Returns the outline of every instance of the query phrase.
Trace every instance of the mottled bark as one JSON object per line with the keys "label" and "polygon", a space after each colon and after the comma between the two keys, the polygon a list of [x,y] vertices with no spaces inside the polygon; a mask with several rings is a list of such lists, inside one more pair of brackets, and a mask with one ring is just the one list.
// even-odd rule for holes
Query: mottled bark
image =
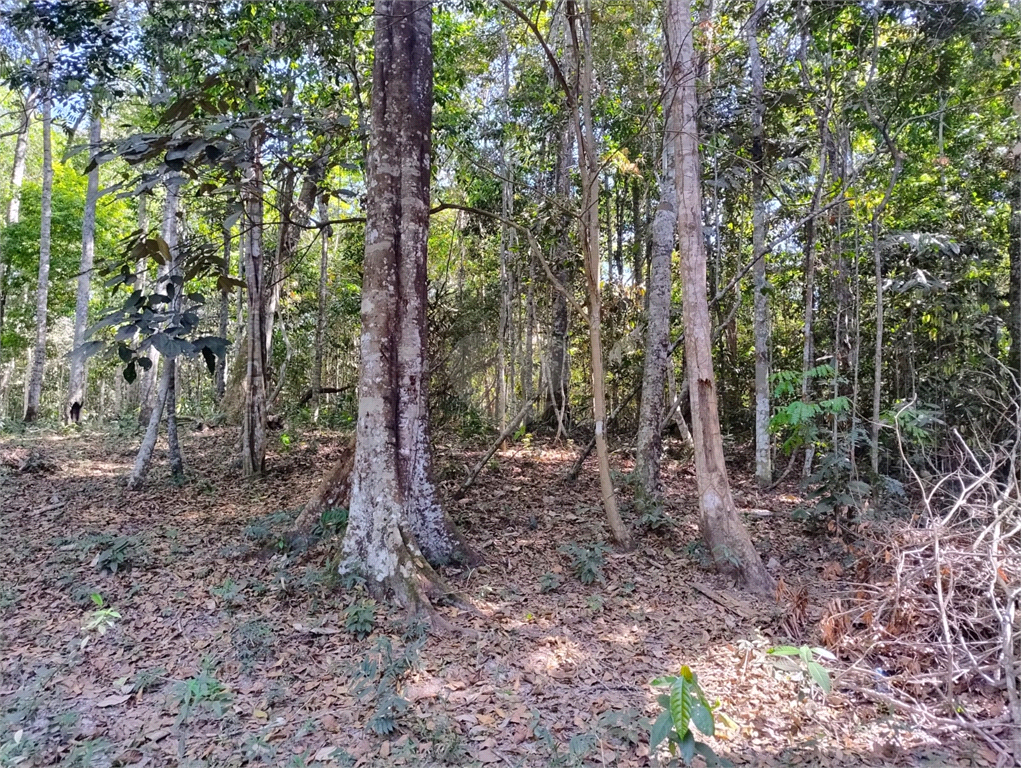
{"label": "mottled bark", "polygon": [[[164,363],[155,400],[127,487],[130,491],[140,489],[148,471],[159,432],[159,428],[164,412],[167,414],[169,457],[172,472],[175,476],[183,474],[183,460],[178,441],[176,415],[176,359],[168,358]],[[171,254],[171,258],[161,279],[169,283],[172,277],[178,274],[178,224],[177,220],[182,178],[172,175],[167,181],[161,232]],[[169,308],[172,315],[180,311],[182,303],[182,291],[176,285]]]}
{"label": "mottled bark", "polygon": [[51,139],[52,125],[52,99],[48,91],[42,97],[43,127],[43,159],[41,201],[40,245],[37,288],[36,293],[36,336],[29,379],[24,420],[31,423],[39,414],[45,367],[47,334],[47,317],[51,240],[53,168]]}
{"label": "mottled bark", "polygon": [[751,81],[751,155],[754,301],[753,326],[755,357],[754,397],[755,425],[755,478],[762,487],[772,483],[772,462],[770,429],[770,371],[769,348],[770,337],[767,268],[765,255],[766,235],[766,214],[764,197],[763,162],[764,138],[763,120],[764,112],[764,76],[757,36],[766,5],[765,0],[756,0],[747,28]]}
{"label": "mottled bark", "polygon": [[677,112],[678,133],[673,139],[676,168],[679,250],[681,254],[686,362],[688,369],[695,462],[702,532],[718,570],[741,578],[752,590],[770,592],[773,583],[737,513],[731,493],[723,452],[712,358],[711,326],[707,294],[707,269],[702,224],[701,181],[698,140],[696,72],[691,11],[688,0],[666,0],[666,22],[668,45],[679,53],[669,59],[677,62],[676,91],[668,101],[671,109]]}
{"label": "mottled bark", "polygon": [[437,580],[424,556],[442,563],[465,549],[453,526],[437,502],[431,480],[426,403],[426,260],[428,241],[432,95],[432,3],[409,0],[378,0],[375,9],[372,128],[368,170],[366,245],[362,297],[361,367],[359,377],[359,408],[348,527],[343,544],[343,571],[360,571],[373,595],[394,597],[401,603],[414,606],[426,597]]}
{"label": "mottled bark", "polygon": [[[91,290],[92,271],[95,253],[96,211],[99,194],[99,169],[98,164],[88,175],[87,186],[82,225],[82,247],[77,284],[77,289],[68,393],[65,414],[66,419],[77,423],[84,405],[86,384],[86,360],[82,349],[85,339]],[[98,153],[101,139],[101,118],[97,110],[91,117],[89,136],[92,156]]]}
{"label": "mottled bark", "polygon": [[241,452],[243,473],[248,477],[264,472],[267,429],[267,383],[266,378],[267,350],[264,335],[269,326],[266,319],[263,253],[262,242],[263,208],[263,174],[260,155],[261,145],[257,138],[252,141],[242,186],[244,212],[242,234],[244,243],[247,310],[246,315],[246,363],[243,387],[242,436]]}
{"label": "mottled bark", "polygon": [[333,467],[320,484],[314,496],[306,503],[294,524],[294,532],[296,536],[307,538],[316,522],[325,511],[338,508],[348,508],[350,504],[351,476],[354,464],[354,442],[350,441],[342,448],[340,457],[335,461]]}
{"label": "mottled bark", "polygon": [[[12,168],[9,193],[10,197],[4,219],[6,227],[19,222],[20,216],[20,200],[27,160],[29,129],[31,124],[32,100],[29,96],[24,100],[22,116],[16,139]],[[2,339],[5,320],[7,296],[6,287],[6,268],[3,254],[0,252],[0,365],[3,361],[2,350]]]}
{"label": "mottled bark", "polygon": [[168,364],[163,366],[163,371],[159,381],[156,399],[152,412],[130,476],[127,483],[128,490],[137,490],[141,488],[148,471],[158,436],[159,428],[167,398],[172,372],[171,368]]}
{"label": "mottled bark", "polygon": [[[647,496],[654,496],[660,492],[660,468],[664,398],[664,385],[670,360],[670,313],[672,282],[672,256],[677,222],[676,189],[673,152],[677,113],[667,106],[662,157],[663,171],[660,187],[660,201],[651,225],[653,246],[649,269],[649,290],[647,298],[647,329],[635,463],[635,473],[638,485]],[[674,78],[680,69],[667,58],[667,73]],[[667,92],[668,97],[676,93],[677,87],[676,82]]]}

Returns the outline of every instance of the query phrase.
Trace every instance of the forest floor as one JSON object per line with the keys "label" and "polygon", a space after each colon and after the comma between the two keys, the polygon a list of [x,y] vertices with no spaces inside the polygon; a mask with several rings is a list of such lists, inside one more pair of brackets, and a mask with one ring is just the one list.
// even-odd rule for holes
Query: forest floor
{"label": "forest floor", "polygon": [[[690,664],[717,710],[718,732],[711,746],[737,766],[995,766],[996,754],[968,734],[937,733],[840,688],[826,695],[795,667],[766,653],[791,631],[785,606],[740,592],[710,569],[698,540],[691,462],[665,461],[666,511],[674,525],[640,535],[633,552],[608,551],[594,583],[581,584],[566,546],[608,541],[593,465],[573,484],[564,477],[576,453],[565,446],[518,445],[498,454],[463,500],[448,502],[453,515],[486,562],[472,570],[448,570],[445,577],[475,608],[440,607],[458,633],[421,636],[421,626],[343,586],[332,564],[338,540],[329,536],[305,552],[290,551],[282,535],[341,448],[338,435],[309,431],[276,441],[265,478],[246,483],[230,465],[237,438],[232,429],[185,432],[183,445],[189,474],[182,484],[171,483],[160,448],[143,493],[123,489],[137,444],[136,438],[86,428],[79,433],[39,430],[0,441],[0,765],[547,766],[650,766],[647,729],[659,710],[650,680]],[[848,552],[837,540],[809,533],[790,513],[801,501],[791,489],[759,494],[741,468],[732,468],[736,497],[764,559],[788,584],[808,587],[804,642],[818,642],[814,628],[830,596],[839,593]],[[437,446],[437,474],[450,491],[482,452],[450,444]]]}

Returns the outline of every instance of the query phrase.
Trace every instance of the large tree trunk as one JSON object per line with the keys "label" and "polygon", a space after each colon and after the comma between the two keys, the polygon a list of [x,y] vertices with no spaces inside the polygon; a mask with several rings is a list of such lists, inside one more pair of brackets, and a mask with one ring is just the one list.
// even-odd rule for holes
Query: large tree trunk
{"label": "large tree trunk", "polygon": [[[99,168],[97,164],[88,175],[87,187],[82,226],[82,249],[79,268],[69,384],[65,418],[75,423],[79,421],[81,410],[84,405],[86,382],[86,361],[82,349],[85,339],[91,290],[91,282],[95,251],[96,211],[99,194]],[[91,117],[90,130],[90,143],[93,156],[98,152],[101,139],[101,118],[97,109]]]}
{"label": "large tree trunk", "polygon": [[448,560],[464,547],[451,523],[437,503],[431,482],[426,407],[426,262],[428,241],[432,95],[432,3],[415,0],[376,0],[375,17],[371,151],[368,172],[366,244],[362,298],[361,370],[359,376],[359,403],[348,528],[344,539],[342,571],[357,571],[366,579],[370,592],[380,597],[390,595],[409,607],[424,600],[438,580],[422,553],[438,561]]}
{"label": "large tree trunk", "polygon": [[667,58],[677,66],[675,91],[667,102],[677,114],[678,133],[673,137],[677,187],[679,248],[682,258],[683,307],[686,360],[690,385],[690,396],[701,529],[718,570],[741,578],[751,588],[762,593],[771,590],[773,583],[738,516],[731,493],[724,458],[712,357],[711,327],[707,295],[707,270],[702,225],[701,185],[698,140],[696,73],[691,12],[688,0],[666,0],[667,42],[674,54]]}
{"label": "large tree trunk", "polygon": [[766,214],[763,190],[764,106],[764,77],[757,36],[766,5],[764,0],[756,0],[747,29],[752,87],[751,115],[752,129],[752,199],[754,310],[753,314],[755,361],[754,397],[755,405],[755,476],[761,486],[772,484],[772,463],[769,424],[770,420],[769,307],[765,246],[766,238]]}
{"label": "large tree trunk", "polygon": [[[27,160],[29,131],[33,106],[31,95],[24,98],[22,118],[17,135],[13,160],[9,193],[10,197],[4,219],[5,225],[9,226],[20,221],[20,200]],[[6,268],[2,253],[0,253],[0,368],[2,368],[2,340],[7,299],[6,286]]]}
{"label": "large tree trunk", "polygon": [[[649,289],[647,301],[647,315],[648,319],[635,464],[635,470],[638,486],[646,496],[651,497],[659,493],[665,380],[670,358],[670,322],[672,257],[677,222],[675,164],[673,155],[674,137],[679,129],[676,123],[677,112],[667,107],[662,157],[663,171],[660,187],[660,201],[652,222],[653,249],[649,269]],[[676,76],[677,66],[668,66],[668,72]]]}
{"label": "large tree trunk", "polygon": [[261,145],[257,139],[251,143],[250,164],[242,184],[243,205],[245,212],[242,236],[244,243],[247,308],[246,318],[247,322],[246,336],[247,346],[245,376],[243,385],[242,440],[241,451],[243,474],[249,478],[264,471],[267,434],[267,347],[264,336],[270,326],[266,318],[265,302],[267,294],[264,283],[265,276],[262,241],[263,209],[263,174],[260,155]]}
{"label": "large tree trunk", "polygon": [[[599,160],[592,118],[593,58],[591,31],[591,7],[586,0],[581,20],[584,56],[579,58],[581,76],[580,87],[580,104],[574,111],[575,134],[579,149],[579,163],[582,179],[582,201],[580,223],[580,237],[586,269],[593,414],[602,501],[614,542],[624,547],[630,546],[630,536],[619,515],[609,464],[609,455],[606,437],[606,408],[604,388],[605,371],[602,358],[600,277],[601,267],[599,243]],[[572,38],[578,51],[577,14],[570,14]]]}
{"label": "large tree trunk", "polygon": [[52,98],[47,90],[42,99],[43,123],[43,160],[41,201],[40,246],[37,290],[36,295],[36,337],[29,380],[24,420],[28,423],[36,419],[39,414],[45,367],[47,334],[47,314],[50,262],[52,209],[53,168],[51,138],[52,126]]}

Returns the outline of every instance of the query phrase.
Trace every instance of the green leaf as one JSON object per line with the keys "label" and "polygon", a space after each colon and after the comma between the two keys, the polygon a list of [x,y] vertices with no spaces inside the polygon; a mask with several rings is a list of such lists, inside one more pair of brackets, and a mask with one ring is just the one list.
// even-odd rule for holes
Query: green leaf
{"label": "green leaf", "polygon": [[800,649],[792,646],[779,646],[768,649],[767,653],[772,655],[789,656],[795,656],[801,653]]}
{"label": "green leaf", "polygon": [[672,717],[669,710],[664,710],[657,719],[651,728],[649,750],[652,751],[668,737],[673,725]]}
{"label": "green leaf", "polygon": [[686,764],[690,765],[694,757],[695,741],[693,734],[689,731],[681,739],[679,743],[679,750],[682,758]]}
{"label": "green leaf", "polygon": [[816,662],[812,661],[807,664],[809,672],[813,679],[825,693],[831,692],[831,683],[829,675],[826,669],[821,665]]}
{"label": "green leaf", "polygon": [[690,716],[693,724],[697,727],[700,732],[708,736],[714,736],[715,732],[715,728],[713,715],[710,709],[702,702],[695,699],[692,703]]}
{"label": "green leaf", "polygon": [[687,683],[683,677],[679,677],[672,683],[670,691],[670,705],[669,710],[673,720],[673,724],[678,736],[682,738],[688,733],[691,707],[691,699]]}

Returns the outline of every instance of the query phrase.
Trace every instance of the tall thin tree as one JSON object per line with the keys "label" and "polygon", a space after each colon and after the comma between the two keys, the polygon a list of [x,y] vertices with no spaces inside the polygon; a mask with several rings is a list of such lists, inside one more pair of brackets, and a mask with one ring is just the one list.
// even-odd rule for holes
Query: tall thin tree
{"label": "tall thin tree", "polygon": [[42,110],[43,154],[38,282],[36,292],[36,335],[32,355],[32,363],[28,383],[24,421],[33,422],[39,415],[45,368],[47,335],[47,320],[51,245],[53,170],[52,145],[52,93],[48,82],[43,85],[41,100]]}
{"label": "tall thin tree", "polygon": [[[95,252],[96,212],[99,195],[99,166],[97,162],[88,175],[86,196],[82,224],[82,245],[77,286],[69,383],[65,414],[65,420],[77,423],[85,402],[86,386],[86,359],[82,348],[85,338],[91,292],[91,281]],[[98,108],[94,108],[90,123],[89,140],[91,152],[94,157],[99,151],[102,121]]]}
{"label": "tall thin tree", "polygon": [[724,457],[712,356],[711,325],[707,294],[707,270],[702,222],[701,178],[697,113],[696,67],[691,10],[688,0],[666,0],[667,43],[671,52],[668,59],[677,70],[671,77],[674,92],[668,102],[676,115],[677,134],[673,137],[676,168],[679,249],[682,263],[683,307],[686,359],[688,370],[695,463],[700,509],[700,526],[718,570],[738,576],[753,590],[766,592],[772,589],[773,582],[738,515],[732,496]]}

